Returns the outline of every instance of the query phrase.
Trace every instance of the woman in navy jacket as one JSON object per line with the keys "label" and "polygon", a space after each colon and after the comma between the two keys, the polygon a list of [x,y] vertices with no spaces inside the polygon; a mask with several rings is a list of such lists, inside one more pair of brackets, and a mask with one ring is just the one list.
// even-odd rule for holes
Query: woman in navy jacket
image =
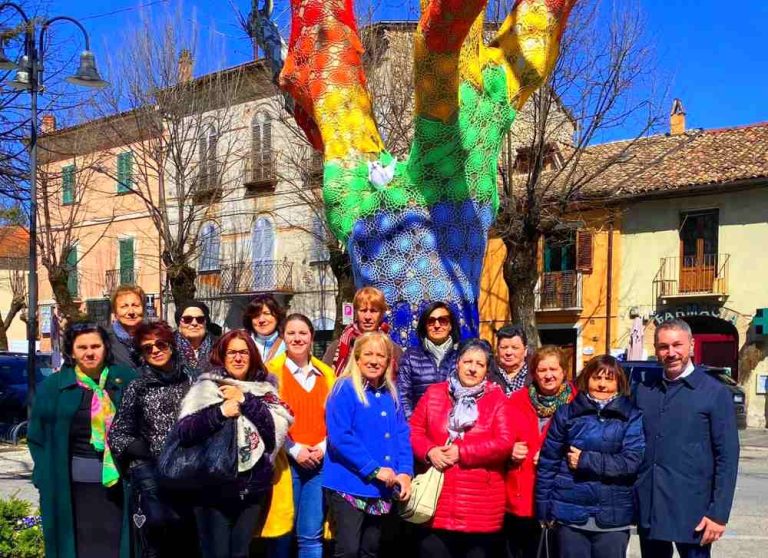
{"label": "woman in navy jacket", "polygon": [[643,455],[645,444],[641,414],[628,397],[629,387],[628,379],[614,357],[603,355],[590,360],[577,379],[578,394],[574,401],[556,411],[540,456],[536,489],[537,517],[547,522],[556,522],[560,558],[574,558],[586,556],[611,558],[625,556],[629,537],[629,525],[635,521],[633,487]]}

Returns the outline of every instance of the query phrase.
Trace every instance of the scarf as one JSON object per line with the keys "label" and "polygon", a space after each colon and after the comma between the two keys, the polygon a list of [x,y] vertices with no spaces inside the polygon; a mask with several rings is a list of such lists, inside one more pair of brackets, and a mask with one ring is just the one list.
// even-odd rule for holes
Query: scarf
{"label": "scarf", "polygon": [[[334,369],[336,377],[340,376],[343,372],[348,362],[355,340],[364,333],[360,330],[356,322],[348,326],[343,330],[338,343],[334,357],[332,366]],[[390,332],[388,324],[382,323],[379,327],[379,331],[386,333]]]}
{"label": "scarf", "polygon": [[435,357],[438,369],[446,355],[453,347],[453,341],[450,337],[440,345],[438,345],[425,337],[423,341],[424,349]]}
{"label": "scarf", "polygon": [[524,387],[528,378],[528,370],[527,363],[524,362],[522,366],[514,377],[510,377],[504,369],[499,364],[498,371],[500,376],[504,384],[504,389],[507,396],[516,391]]}
{"label": "scarf", "polygon": [[141,362],[139,353],[135,350],[134,343],[134,339],[132,335],[126,331],[122,325],[117,319],[112,322],[112,329],[119,342],[125,346],[133,363],[136,364]]}
{"label": "scarf", "polygon": [[177,331],[174,335],[177,349],[181,357],[182,362],[186,365],[187,369],[194,371],[199,368],[201,363],[206,363],[210,355],[213,346],[212,335],[206,334],[196,354],[194,348],[189,340]]}
{"label": "scarf", "polygon": [[253,338],[263,362],[267,363],[278,354],[280,346],[282,342],[282,338],[280,338],[278,330],[275,330],[270,336],[264,336],[254,332]]}
{"label": "scarf", "polygon": [[564,382],[561,386],[556,394],[549,396],[540,394],[537,389],[534,383],[529,386],[528,391],[531,402],[537,414],[541,418],[547,418],[553,416],[557,409],[561,406],[569,402],[573,393],[573,389],[570,383]]}
{"label": "scarf", "polygon": [[104,388],[108,377],[109,369],[105,366],[100,376],[98,384],[76,366],[75,369],[76,381],[79,386],[93,392],[91,404],[91,433],[90,442],[95,450],[103,453],[102,478],[102,484],[107,487],[115,485],[120,477],[107,441],[107,435],[112,423],[116,409],[108,394]]}
{"label": "scarf", "polygon": [[449,393],[454,403],[448,417],[448,421],[449,441],[453,441],[458,438],[462,438],[465,431],[472,427],[478,419],[478,413],[477,400],[483,395],[488,381],[485,379],[475,387],[466,387],[461,384],[456,374],[452,374],[448,379],[448,387]]}

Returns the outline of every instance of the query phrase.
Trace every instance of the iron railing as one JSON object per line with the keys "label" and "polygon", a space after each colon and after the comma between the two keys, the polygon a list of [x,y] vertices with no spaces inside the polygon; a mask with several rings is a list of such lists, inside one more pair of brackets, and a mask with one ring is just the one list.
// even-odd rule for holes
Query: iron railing
{"label": "iron railing", "polygon": [[198,273],[196,281],[196,297],[209,299],[226,297],[236,294],[244,294],[266,292],[293,292],[292,270],[293,262],[271,260],[259,262],[242,262],[230,265],[221,266],[219,270]]}
{"label": "iron railing", "polygon": [[706,254],[699,256],[669,257],[661,258],[660,266],[653,280],[654,298],[686,297],[699,296],[724,296],[728,295],[729,254]]}
{"label": "iron railing", "polygon": [[580,310],[582,306],[582,273],[577,271],[563,271],[561,272],[546,272],[541,274],[536,291],[535,305],[537,311],[556,310]]}
{"label": "iron railing", "polygon": [[105,292],[112,293],[119,286],[123,284],[135,284],[136,280],[136,276],[135,269],[131,267],[132,268],[124,268],[107,270],[105,274]]}

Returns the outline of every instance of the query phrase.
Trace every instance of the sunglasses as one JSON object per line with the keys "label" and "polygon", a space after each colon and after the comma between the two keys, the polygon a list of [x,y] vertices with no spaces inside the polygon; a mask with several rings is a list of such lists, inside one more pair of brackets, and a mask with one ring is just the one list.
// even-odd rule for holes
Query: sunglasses
{"label": "sunglasses", "polygon": [[183,324],[188,325],[192,324],[194,321],[198,324],[204,324],[206,320],[205,316],[193,316],[185,315],[181,316],[180,320]]}
{"label": "sunglasses", "polygon": [[154,343],[150,343],[141,345],[141,351],[145,356],[149,356],[154,352],[155,348],[160,352],[165,352],[170,348],[170,344],[164,341],[160,340],[156,340]]}
{"label": "sunglasses", "polygon": [[447,316],[441,316],[437,317],[431,317],[427,318],[427,326],[433,326],[437,324],[444,327],[450,325],[450,318]]}

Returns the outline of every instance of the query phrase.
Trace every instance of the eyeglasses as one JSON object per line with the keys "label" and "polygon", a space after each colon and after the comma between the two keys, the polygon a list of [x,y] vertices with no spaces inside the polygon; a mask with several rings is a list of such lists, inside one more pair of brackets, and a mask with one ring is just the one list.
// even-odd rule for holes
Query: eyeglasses
{"label": "eyeglasses", "polygon": [[230,359],[234,359],[237,355],[245,359],[250,357],[250,352],[246,349],[244,350],[227,350],[225,353],[226,358]]}
{"label": "eyeglasses", "polygon": [[450,318],[447,316],[440,316],[436,317],[431,317],[427,318],[427,326],[433,326],[437,324],[443,327],[450,325]]}
{"label": "eyeglasses", "polygon": [[170,348],[170,344],[164,341],[160,340],[156,340],[155,342],[141,345],[141,352],[146,356],[151,355],[156,348],[160,352],[165,352]]}
{"label": "eyeglasses", "polygon": [[183,315],[180,319],[181,322],[186,325],[189,325],[195,322],[198,324],[204,324],[206,320],[205,316],[195,316]]}

